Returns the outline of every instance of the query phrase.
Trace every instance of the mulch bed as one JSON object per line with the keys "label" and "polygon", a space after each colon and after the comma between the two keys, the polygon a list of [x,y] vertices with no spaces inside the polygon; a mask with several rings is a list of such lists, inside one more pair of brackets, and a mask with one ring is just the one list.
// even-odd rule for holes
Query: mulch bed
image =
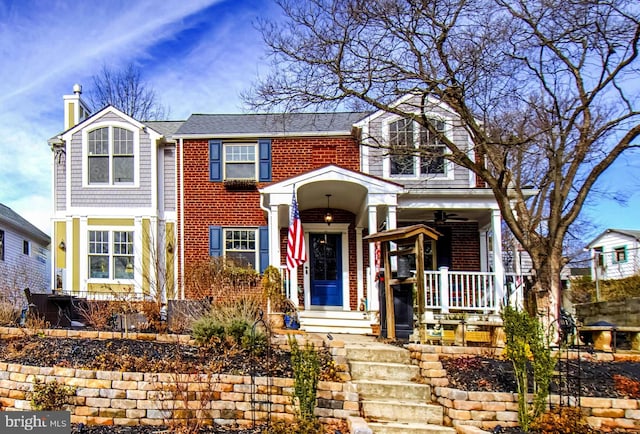
{"label": "mulch bed", "polygon": [[269,357],[263,352],[257,354],[239,347],[228,347],[224,345],[203,347],[191,345],[124,339],[101,340],[95,339],[52,338],[31,336],[0,340],[0,361],[37,366],[53,366],[86,369],[135,372],[168,373],[213,373],[239,375],[269,376],[291,378],[293,374],[291,367],[289,352],[272,349]]}
{"label": "mulch bed", "polygon": [[[627,361],[607,362],[601,362],[590,360],[568,360],[560,359],[556,368],[557,373],[551,387],[551,393],[572,396],[579,396],[621,398],[640,398],[640,363]],[[515,392],[517,388],[514,376],[512,363],[507,360],[488,357],[473,356],[464,358],[460,357],[442,359],[443,366],[447,371],[450,387],[468,391],[501,392]]]}

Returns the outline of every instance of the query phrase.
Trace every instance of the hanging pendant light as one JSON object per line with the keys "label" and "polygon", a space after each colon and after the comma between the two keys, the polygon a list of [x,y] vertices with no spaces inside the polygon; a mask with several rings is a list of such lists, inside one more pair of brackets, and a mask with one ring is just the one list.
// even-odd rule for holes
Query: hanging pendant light
{"label": "hanging pendant light", "polygon": [[326,194],[327,200],[327,209],[324,218],[325,224],[326,222],[328,226],[329,225],[333,222],[333,215],[330,206],[330,200],[331,194]]}

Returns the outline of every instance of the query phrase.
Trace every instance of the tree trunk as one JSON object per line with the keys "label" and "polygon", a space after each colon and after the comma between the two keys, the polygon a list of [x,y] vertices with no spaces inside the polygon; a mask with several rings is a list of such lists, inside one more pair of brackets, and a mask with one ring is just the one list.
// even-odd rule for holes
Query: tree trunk
{"label": "tree trunk", "polygon": [[563,260],[561,251],[554,251],[551,256],[537,255],[537,258],[545,258],[541,260],[533,260],[534,269],[536,274],[534,283],[529,296],[524,298],[527,303],[525,307],[530,315],[534,315],[541,319],[545,331],[551,343],[558,343],[559,335],[559,325],[558,320],[562,303],[562,287],[560,274]]}

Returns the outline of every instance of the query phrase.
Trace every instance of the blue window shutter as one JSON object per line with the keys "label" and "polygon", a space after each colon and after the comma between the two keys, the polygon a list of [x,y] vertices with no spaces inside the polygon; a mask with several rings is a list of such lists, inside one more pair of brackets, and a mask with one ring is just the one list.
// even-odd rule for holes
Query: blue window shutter
{"label": "blue window shutter", "polygon": [[222,140],[209,140],[209,169],[210,181],[222,181],[222,161],[221,157],[222,145]]}
{"label": "blue window shutter", "polygon": [[222,227],[218,226],[209,226],[209,257],[218,257],[222,256]]}
{"label": "blue window shutter", "polygon": [[268,226],[263,226],[259,228],[260,263],[260,272],[262,273],[269,264],[269,241]]}
{"label": "blue window shutter", "polygon": [[259,149],[259,182],[266,182],[271,181],[271,139],[258,139]]}

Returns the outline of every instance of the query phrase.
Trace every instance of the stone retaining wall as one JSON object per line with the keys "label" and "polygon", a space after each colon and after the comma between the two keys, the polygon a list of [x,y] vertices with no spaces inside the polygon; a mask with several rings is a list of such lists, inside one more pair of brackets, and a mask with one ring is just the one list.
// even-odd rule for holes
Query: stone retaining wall
{"label": "stone retaining wall", "polygon": [[[265,422],[270,411],[273,420],[292,421],[297,411],[293,403],[293,379],[258,377],[241,376],[229,375],[180,374],[98,371],[57,367],[38,367],[0,362],[0,407],[5,410],[31,410],[28,394],[36,380],[47,382],[56,381],[76,388],[76,395],[70,409],[72,423],[112,425],[161,425],[192,422],[249,425],[254,419]],[[318,385],[316,415],[323,421],[342,420],[359,415],[359,399],[356,386],[349,383],[321,381]],[[155,340],[161,342],[192,343],[190,336],[179,335],[135,333],[118,333],[52,329],[36,331],[41,334],[54,337],[111,339],[125,337],[131,339]],[[328,343],[338,377],[345,382],[350,380],[344,343],[334,341]],[[0,338],[37,333],[31,330],[0,327]],[[277,335],[273,339],[276,346],[287,347],[287,336]],[[319,346],[326,344],[320,339],[312,343]],[[303,343],[307,339],[297,336]]]}
{"label": "stone retaining wall", "polygon": [[[293,379],[257,377],[252,385],[252,377],[227,375],[183,374],[160,374],[125,372],[99,371],[54,367],[38,367],[5,363],[0,363],[0,405],[5,410],[31,410],[28,394],[35,381],[49,382],[53,381],[76,388],[76,395],[71,409],[71,421],[75,423],[113,425],[162,425],[171,422],[185,422],[189,419],[197,419],[202,423],[234,424],[247,425],[254,420],[266,420],[270,408],[273,420],[293,420],[296,410],[292,403]],[[323,420],[342,419],[359,414],[358,395],[353,384],[333,382],[320,382],[318,389],[318,404],[315,414]],[[252,396],[257,404],[252,405]]]}
{"label": "stone retaining wall", "polygon": [[[411,344],[409,348],[412,360],[420,367],[425,383],[432,385],[432,400],[444,406],[445,424],[452,426],[469,425],[490,431],[498,425],[505,426],[518,426],[518,406],[516,393],[472,392],[449,388],[446,373],[440,361],[440,357],[446,355],[481,355],[487,351],[485,348],[451,347]],[[640,431],[640,399],[622,399],[581,397],[580,406],[587,421],[593,428],[609,430],[614,429],[636,432]],[[615,360],[616,355],[608,354],[595,355],[607,361]],[[637,360],[637,356],[619,355],[620,360]],[[560,397],[554,394],[550,398],[551,404],[559,404]]]}

